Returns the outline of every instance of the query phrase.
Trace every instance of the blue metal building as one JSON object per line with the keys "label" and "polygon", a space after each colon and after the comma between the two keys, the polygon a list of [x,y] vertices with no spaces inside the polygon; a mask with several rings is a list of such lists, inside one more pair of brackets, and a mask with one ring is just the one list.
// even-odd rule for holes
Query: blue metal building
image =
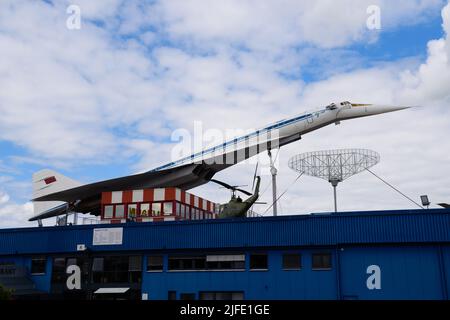
{"label": "blue metal building", "polygon": [[130,223],[115,225],[90,225],[12,229],[0,230],[0,285],[17,289],[17,297],[46,298],[108,298],[121,297],[133,299],[377,299],[448,299],[450,287],[450,209],[431,209],[426,210],[377,211],[287,216],[258,218],[148,223]]}

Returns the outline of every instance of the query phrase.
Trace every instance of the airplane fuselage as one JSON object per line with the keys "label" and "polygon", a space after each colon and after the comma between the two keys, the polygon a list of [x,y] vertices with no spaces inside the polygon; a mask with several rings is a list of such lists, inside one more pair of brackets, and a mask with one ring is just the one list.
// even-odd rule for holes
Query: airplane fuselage
{"label": "airplane fuselage", "polygon": [[149,172],[153,172],[177,167],[189,164],[206,164],[224,168],[238,163],[269,149],[274,149],[301,139],[302,135],[333,123],[339,123],[340,121],[405,109],[401,107],[378,106],[366,105],[353,105],[348,102],[341,102],[343,103],[330,105],[325,108],[310,112],[306,112],[288,119],[282,120],[243,136],[237,137],[226,142],[193,154],[176,161],[172,162],[156,168]]}
{"label": "airplane fuselage", "polygon": [[[231,140],[158,167],[150,171],[135,175],[97,182],[90,184],[60,189],[55,192],[48,192],[52,189],[45,189],[44,194],[40,194],[32,200],[39,202],[60,201],[68,203],[71,210],[86,213],[90,212],[99,213],[101,193],[106,191],[129,190],[144,188],[176,187],[186,190],[199,186],[208,182],[216,173],[265,151],[275,149],[298,140],[305,134],[333,123],[339,123],[340,121],[406,109],[408,107],[397,107],[380,105],[354,104],[347,102],[340,102],[312,112],[308,112],[280,121]],[[56,215],[63,209],[59,207],[48,210],[29,219],[35,220]],[[49,181],[56,186],[57,182],[54,176],[48,177],[43,169],[43,178],[37,182]]]}

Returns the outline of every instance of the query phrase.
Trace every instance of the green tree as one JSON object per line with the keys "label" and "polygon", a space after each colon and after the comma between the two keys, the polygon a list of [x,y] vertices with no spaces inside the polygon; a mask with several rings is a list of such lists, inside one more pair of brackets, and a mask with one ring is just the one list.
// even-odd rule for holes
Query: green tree
{"label": "green tree", "polygon": [[11,290],[9,290],[5,288],[1,285],[0,286],[0,300],[10,300],[12,295],[12,294]]}

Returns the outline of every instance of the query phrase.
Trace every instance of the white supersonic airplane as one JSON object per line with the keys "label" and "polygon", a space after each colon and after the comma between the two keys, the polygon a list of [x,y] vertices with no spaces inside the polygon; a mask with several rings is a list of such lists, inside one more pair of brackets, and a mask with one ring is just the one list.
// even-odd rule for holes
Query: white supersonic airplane
{"label": "white supersonic airplane", "polygon": [[386,113],[409,108],[410,107],[363,104],[353,104],[349,102],[331,104],[316,111],[304,113],[291,118],[282,120],[248,134],[173,162],[161,166],[147,172],[88,184],[82,184],[53,171],[46,169],[33,174],[33,198],[35,215],[28,221],[34,221],[48,218],[72,212],[87,213],[95,215],[100,215],[101,192],[150,188],[176,187],[187,190],[209,182],[216,173],[262,152],[280,147],[299,140],[305,134],[331,124],[346,120]]}

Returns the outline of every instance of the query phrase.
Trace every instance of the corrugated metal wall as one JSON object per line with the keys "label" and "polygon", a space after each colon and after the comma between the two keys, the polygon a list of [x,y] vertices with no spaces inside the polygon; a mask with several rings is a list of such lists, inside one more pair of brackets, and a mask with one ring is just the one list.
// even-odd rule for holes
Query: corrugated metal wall
{"label": "corrugated metal wall", "polygon": [[[342,299],[385,300],[401,299],[410,300],[436,300],[447,299],[447,285],[442,276],[442,271],[446,272],[446,266],[440,263],[439,250],[437,246],[404,247],[400,246],[382,246],[380,247],[346,247],[339,251],[341,274],[340,272],[341,282],[340,294]],[[372,272],[366,270],[371,266],[377,266],[379,273],[379,288],[369,288],[367,282]]]}
{"label": "corrugated metal wall", "polygon": [[228,219],[197,221],[163,222],[157,223],[130,223],[114,227],[124,227],[123,244],[111,246],[92,246],[93,229],[98,228],[112,227],[111,225],[95,225],[56,227],[9,229],[0,230],[0,255],[19,254],[74,252],[77,244],[84,244],[94,251],[123,250],[149,250],[257,247],[316,246],[343,244],[378,243],[415,243],[450,242],[450,210],[442,209],[416,210],[385,212],[367,212],[325,215],[282,216],[274,218]]}
{"label": "corrugated metal wall", "polygon": [[[305,248],[294,251],[302,255],[302,266],[300,270],[282,270],[282,255],[286,250],[267,250],[269,258],[268,271],[216,272],[171,272],[166,270],[162,272],[144,272],[142,291],[149,294],[150,299],[167,299],[167,291],[176,290],[178,294],[187,292],[196,293],[204,291],[225,291],[244,292],[245,299],[264,299],[275,300],[279,299],[296,300],[333,300],[337,299],[368,300],[441,300],[448,299],[449,284],[447,278],[450,274],[450,247],[443,247],[447,260],[444,264],[440,262],[439,246],[435,245],[402,246],[394,245],[370,246],[357,246],[349,245],[341,247],[323,247],[319,249]],[[313,270],[311,257],[314,252],[332,252],[332,268],[328,270]],[[377,266],[379,273],[379,288],[367,286],[373,273],[367,271],[370,266]]]}

